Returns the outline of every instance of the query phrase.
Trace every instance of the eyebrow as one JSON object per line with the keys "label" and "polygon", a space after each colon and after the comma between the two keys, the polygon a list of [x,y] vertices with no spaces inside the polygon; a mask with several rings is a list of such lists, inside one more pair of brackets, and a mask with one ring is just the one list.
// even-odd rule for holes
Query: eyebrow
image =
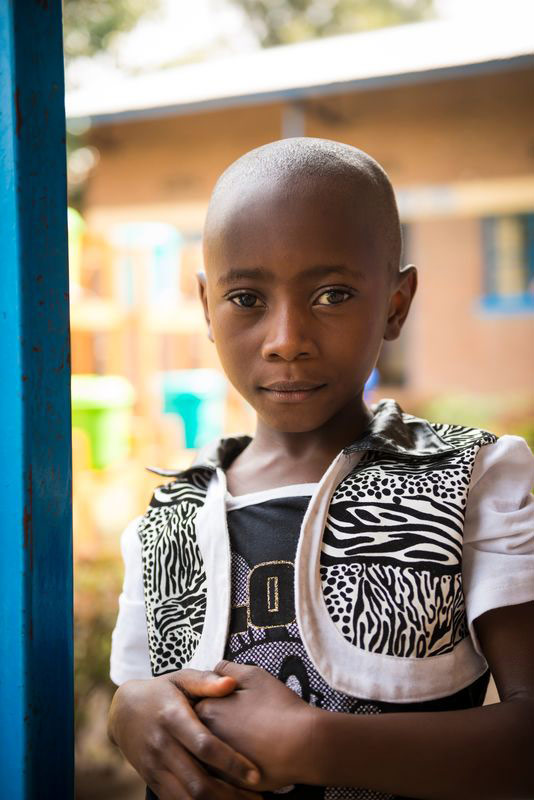
{"label": "eyebrow", "polygon": [[273,273],[262,268],[241,268],[237,269],[231,269],[217,279],[217,285],[222,286],[226,286],[243,280],[252,279],[268,279],[273,277]]}
{"label": "eyebrow", "polygon": [[[271,279],[275,276],[271,271],[261,267],[255,268],[239,268],[231,269],[217,279],[217,285],[222,286],[227,286],[243,280],[267,280]],[[316,277],[322,277],[334,273],[348,275],[352,277],[363,274],[359,270],[351,269],[345,265],[316,265],[300,271],[295,278]]]}

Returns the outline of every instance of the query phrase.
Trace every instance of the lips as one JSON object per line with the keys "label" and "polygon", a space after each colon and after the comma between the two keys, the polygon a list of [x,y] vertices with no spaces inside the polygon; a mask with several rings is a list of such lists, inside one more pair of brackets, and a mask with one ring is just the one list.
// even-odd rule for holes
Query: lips
{"label": "lips", "polygon": [[269,391],[282,392],[309,391],[322,387],[325,384],[307,381],[279,381],[261,387]]}
{"label": "lips", "polygon": [[327,384],[307,381],[277,381],[261,387],[262,391],[268,394],[269,398],[274,401],[284,403],[301,403],[315,396]]}

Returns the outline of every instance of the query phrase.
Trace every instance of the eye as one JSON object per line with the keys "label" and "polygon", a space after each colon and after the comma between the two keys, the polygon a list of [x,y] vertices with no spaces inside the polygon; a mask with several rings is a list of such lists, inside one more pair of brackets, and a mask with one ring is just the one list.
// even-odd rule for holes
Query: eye
{"label": "eye", "polygon": [[240,307],[245,308],[254,308],[259,306],[260,302],[259,298],[255,295],[251,293],[247,292],[243,292],[233,295],[228,298],[231,302]]}
{"label": "eye", "polygon": [[353,296],[349,291],[343,289],[333,288],[322,292],[315,301],[315,305],[337,305],[344,302]]}

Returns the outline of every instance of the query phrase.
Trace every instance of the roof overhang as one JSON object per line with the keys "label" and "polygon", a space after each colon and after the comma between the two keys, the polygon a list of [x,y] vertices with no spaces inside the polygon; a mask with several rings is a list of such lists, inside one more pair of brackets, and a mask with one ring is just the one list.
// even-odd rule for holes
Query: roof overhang
{"label": "roof overhang", "polygon": [[280,102],[294,103],[312,98],[358,91],[367,91],[425,82],[457,79],[467,76],[526,68],[534,66],[533,23],[514,19],[514,24],[492,24],[472,26],[448,22],[429,22],[384,29],[367,33],[340,36],[255,52],[108,82],[104,87],[92,87],[67,94],[67,115],[70,119],[89,118],[92,126],[158,117],[189,114],[232,107]]}

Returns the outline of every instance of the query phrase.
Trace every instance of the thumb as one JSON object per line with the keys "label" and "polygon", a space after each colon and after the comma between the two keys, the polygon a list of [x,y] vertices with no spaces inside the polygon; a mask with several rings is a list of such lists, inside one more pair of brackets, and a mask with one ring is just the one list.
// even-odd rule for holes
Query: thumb
{"label": "thumb", "polygon": [[175,685],[185,694],[191,699],[196,699],[206,697],[223,697],[233,692],[236,687],[236,680],[230,676],[222,676],[212,671],[203,671],[191,669],[184,669],[168,676]]}

